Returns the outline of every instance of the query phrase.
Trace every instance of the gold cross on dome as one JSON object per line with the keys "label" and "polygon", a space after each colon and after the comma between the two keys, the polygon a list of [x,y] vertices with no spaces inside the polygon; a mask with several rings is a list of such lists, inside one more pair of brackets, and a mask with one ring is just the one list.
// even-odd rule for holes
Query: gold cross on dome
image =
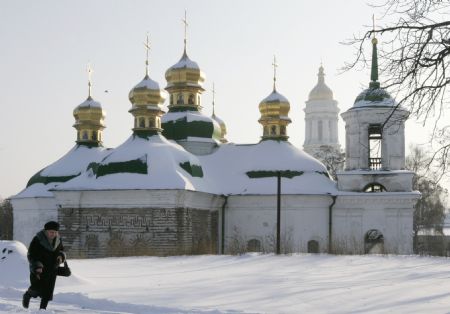
{"label": "gold cross on dome", "polygon": [[92,97],[91,96],[92,84],[92,75],[93,71],[89,62],[87,67],[88,79],[88,98]]}
{"label": "gold cross on dome", "polygon": [[182,21],[184,24],[184,46],[186,47],[184,47],[186,50],[187,36],[187,28],[189,24],[188,25],[187,18],[187,12],[185,8],[184,20],[183,18]]}
{"label": "gold cross on dome", "polygon": [[274,69],[274,73],[273,80],[274,81],[273,86],[274,92],[276,89],[276,69],[278,66],[277,62],[276,61],[276,56],[274,55],[273,63],[272,64]]}
{"label": "gold cross on dome", "polygon": [[144,46],[146,50],[146,63],[145,61],[146,67],[146,76],[148,76],[148,71],[149,73],[148,69],[149,61],[149,53],[150,47],[149,36],[147,32],[146,38],[146,42],[144,42]]}

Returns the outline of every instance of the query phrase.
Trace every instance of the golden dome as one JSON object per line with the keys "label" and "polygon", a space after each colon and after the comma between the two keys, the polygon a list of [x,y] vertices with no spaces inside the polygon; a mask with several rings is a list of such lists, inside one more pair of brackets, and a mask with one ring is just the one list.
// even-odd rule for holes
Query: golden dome
{"label": "golden dome", "polygon": [[203,87],[202,87],[205,80],[205,76],[196,62],[190,60],[185,50],[180,60],[176,64],[172,66],[166,71],[165,75],[167,82],[166,90],[170,91],[170,90],[175,88],[184,86],[196,88],[202,91],[204,91]]}
{"label": "golden dome", "polygon": [[104,120],[105,116],[105,112],[102,108],[100,103],[96,101],[89,95],[87,99],[82,103],[75,108],[73,112],[73,115],[75,119],[75,123],[73,126],[77,131],[77,143],[82,144],[86,144],[96,146],[100,145],[102,141],[102,132],[105,127]]}
{"label": "golden dome", "polygon": [[333,93],[331,89],[325,84],[324,77],[325,75],[323,66],[320,66],[318,76],[318,82],[316,86],[312,89],[309,95],[309,100],[333,100]]}
{"label": "golden dome", "polygon": [[132,88],[132,89],[129,93],[129,99],[132,104],[137,106],[154,105],[158,105],[164,102],[166,97],[166,93],[160,88],[158,83],[150,79],[147,74],[142,81]]}
{"label": "golden dome", "polygon": [[263,139],[275,138],[276,139],[287,139],[286,127],[291,121],[288,115],[290,108],[290,104],[288,100],[274,89],[272,93],[267,97],[260,102],[259,107],[261,118],[257,121],[263,125]]}

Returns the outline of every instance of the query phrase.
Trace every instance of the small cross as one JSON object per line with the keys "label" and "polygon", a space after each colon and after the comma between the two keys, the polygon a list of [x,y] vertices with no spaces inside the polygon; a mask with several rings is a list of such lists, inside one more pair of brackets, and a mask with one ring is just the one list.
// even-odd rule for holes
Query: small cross
{"label": "small cross", "polygon": [[184,43],[186,49],[187,35],[187,29],[188,25],[187,18],[187,13],[185,8],[185,12],[184,19],[182,19],[182,21],[184,24]]}
{"label": "small cross", "polygon": [[146,63],[145,61],[146,67],[146,76],[148,76],[148,72],[149,58],[149,53],[150,47],[149,36],[147,32],[146,41],[145,43],[144,41],[144,46],[146,50]]}
{"label": "small cross", "polygon": [[274,54],[274,59],[272,60],[274,60],[272,64],[274,69],[274,73],[273,80],[274,81],[273,86],[274,92],[276,89],[276,69],[278,66],[277,62],[276,61],[276,57]]}
{"label": "small cross", "polygon": [[93,71],[89,62],[87,67],[88,79],[88,98],[92,97],[91,96],[92,82],[92,75]]}

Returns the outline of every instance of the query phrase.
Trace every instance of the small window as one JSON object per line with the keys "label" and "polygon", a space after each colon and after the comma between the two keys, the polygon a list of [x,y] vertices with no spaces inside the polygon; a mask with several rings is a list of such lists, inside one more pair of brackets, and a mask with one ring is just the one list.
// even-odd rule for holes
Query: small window
{"label": "small window", "polygon": [[380,184],[376,183],[369,183],[363,190],[363,192],[386,192],[386,190],[384,186]]}
{"label": "small window", "polygon": [[173,98],[174,100],[173,95],[172,93],[170,96],[170,104],[173,104],[174,103]]}
{"label": "small window", "polygon": [[97,140],[97,133],[98,132],[94,131],[92,133],[92,140],[95,140],[93,141]]}
{"label": "small window", "polygon": [[307,249],[308,253],[319,253],[319,245],[318,241],[314,240],[309,240],[307,244]]}
{"label": "small window", "polygon": [[183,96],[182,94],[178,94],[177,100],[177,104],[181,105],[184,104]]}
{"label": "small window", "polygon": [[271,135],[276,135],[276,126],[272,126],[271,129]]}
{"label": "small window", "polygon": [[155,120],[151,119],[149,121],[149,127],[154,127],[155,125],[154,121]]}
{"label": "small window", "polygon": [[190,94],[188,99],[188,103],[189,105],[193,105],[194,103],[194,99],[195,99],[193,94]]}
{"label": "small window", "polygon": [[247,242],[247,251],[250,252],[260,252],[261,250],[261,242],[259,240],[255,239],[252,239]]}
{"label": "small window", "polygon": [[286,126],[280,126],[280,134],[282,135],[286,135]]}
{"label": "small window", "polygon": [[141,117],[140,119],[139,117],[139,127],[141,128],[145,128],[145,118]]}
{"label": "small window", "polygon": [[88,140],[88,132],[87,131],[83,131],[82,139],[84,140]]}

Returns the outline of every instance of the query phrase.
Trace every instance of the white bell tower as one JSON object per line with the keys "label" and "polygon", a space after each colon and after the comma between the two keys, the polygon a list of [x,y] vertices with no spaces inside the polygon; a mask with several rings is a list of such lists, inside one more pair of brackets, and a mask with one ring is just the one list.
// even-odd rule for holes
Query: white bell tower
{"label": "white bell tower", "polygon": [[338,136],[338,114],[340,110],[337,105],[337,101],[333,99],[333,92],[325,83],[323,66],[319,66],[318,81],[316,85],[309,94],[309,98],[306,102],[306,106],[304,110],[305,114],[305,140],[303,145],[304,151],[313,156],[317,154],[321,146],[328,146],[340,152],[340,146]]}

